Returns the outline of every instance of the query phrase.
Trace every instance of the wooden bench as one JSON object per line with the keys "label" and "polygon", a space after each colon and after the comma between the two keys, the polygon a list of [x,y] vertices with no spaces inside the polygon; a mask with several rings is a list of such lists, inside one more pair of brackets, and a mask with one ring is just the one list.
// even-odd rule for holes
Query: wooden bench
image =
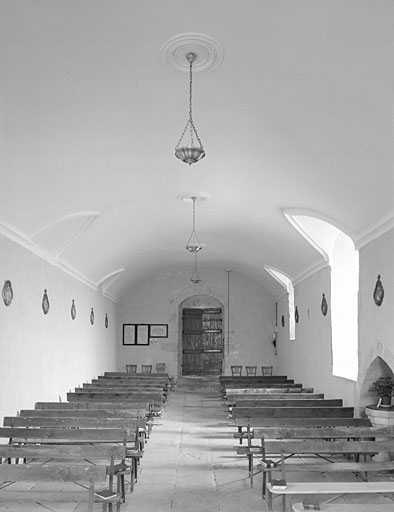
{"label": "wooden bench", "polygon": [[[92,446],[70,445],[66,446],[50,445],[4,445],[0,446],[0,461],[9,461],[0,465],[0,481],[4,482],[0,486],[0,501],[13,503],[23,501],[39,503],[47,501],[88,502],[88,511],[92,512],[94,503],[103,503],[103,510],[112,509],[112,504],[116,504],[118,512],[120,508],[120,503],[125,500],[122,495],[120,474],[118,470],[117,489],[113,490],[113,481],[117,474],[115,459],[123,463],[126,452],[125,446]],[[62,482],[75,483],[78,490],[72,490],[66,491],[63,487],[60,491],[50,490],[37,490],[36,484],[33,490],[22,491],[19,487],[17,491],[12,491],[12,484],[25,481],[37,483]],[[106,484],[106,488],[98,490],[96,486]]]}
{"label": "wooden bench", "polygon": [[[275,489],[272,485],[272,477],[273,471],[269,472],[270,481],[267,483],[266,492],[268,499],[268,507],[271,512],[273,495],[283,496],[283,510],[286,511],[286,496],[297,494],[324,494],[381,492],[389,492],[394,493],[394,482],[380,481],[368,482],[368,473],[385,471],[394,469],[394,461],[386,462],[379,462],[371,461],[371,456],[382,450],[394,451],[394,438],[388,440],[330,439],[264,440],[263,457],[265,458],[270,454],[280,454],[280,462],[277,468],[281,476],[287,483],[287,487],[283,489]],[[365,481],[359,482],[287,482],[286,473],[291,471],[350,472],[365,476]],[[315,463],[301,462],[295,464],[288,464],[286,458],[295,454],[315,458]],[[350,461],[345,456],[355,455],[355,460]],[[364,461],[360,462],[360,455],[364,455]]]}
{"label": "wooden bench", "polygon": [[[336,440],[340,439],[351,440],[375,440],[376,437],[394,437],[394,429],[387,427],[387,428],[367,426],[323,427],[268,427],[255,429],[248,432],[248,452],[249,472],[251,480],[251,485],[253,488],[253,474],[254,476],[253,459],[255,448],[252,443],[253,441],[260,440],[260,451],[264,460],[266,456],[266,451],[265,444],[267,440],[299,440],[303,439],[312,440]],[[303,464],[300,469],[302,471],[324,471],[321,464]],[[272,471],[273,468],[267,467],[268,468],[261,467],[258,472],[263,472],[263,477],[262,494],[265,494],[266,473]],[[337,471],[342,471],[354,472],[354,467],[350,464],[342,464]],[[292,470],[297,470],[298,466],[290,464],[287,467]],[[336,466],[333,462],[329,469],[336,470]],[[362,466],[357,464],[356,471],[360,471]],[[394,464],[390,464],[387,469],[394,466]],[[373,469],[373,465],[367,467]]]}

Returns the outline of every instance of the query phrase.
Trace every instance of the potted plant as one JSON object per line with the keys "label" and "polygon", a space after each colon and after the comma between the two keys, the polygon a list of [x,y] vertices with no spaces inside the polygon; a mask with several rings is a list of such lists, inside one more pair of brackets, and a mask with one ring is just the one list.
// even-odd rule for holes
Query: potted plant
{"label": "potted plant", "polygon": [[376,380],[372,384],[369,390],[370,391],[374,392],[378,395],[379,399],[378,407],[380,406],[387,407],[391,407],[391,397],[393,396],[394,386],[394,382],[391,376],[387,376],[385,377],[381,377]]}

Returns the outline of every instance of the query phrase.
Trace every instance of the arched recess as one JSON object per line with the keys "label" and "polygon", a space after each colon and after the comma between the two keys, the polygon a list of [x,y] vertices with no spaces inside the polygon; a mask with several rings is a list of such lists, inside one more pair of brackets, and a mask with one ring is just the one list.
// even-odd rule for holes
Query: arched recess
{"label": "arched recess", "polygon": [[371,362],[367,369],[363,378],[360,384],[360,403],[359,401],[360,409],[368,405],[373,404],[377,402],[377,398],[375,393],[369,391],[371,384],[380,377],[389,377],[394,378],[394,373],[387,362],[378,354]]}
{"label": "arched recess", "polygon": [[357,381],[358,373],[358,298],[359,276],[359,256],[351,237],[333,223],[326,219],[322,220],[321,216],[310,212],[294,211],[284,211],[285,217],[295,228],[320,254],[330,264],[331,274],[331,280],[330,284],[331,290],[331,337],[332,359],[332,375]]}
{"label": "arched recess", "polygon": [[224,306],[222,302],[213,296],[201,294],[203,295],[193,295],[186,298],[179,304],[178,311],[179,324],[178,363],[179,373],[182,375],[218,375],[222,374],[224,366]]}

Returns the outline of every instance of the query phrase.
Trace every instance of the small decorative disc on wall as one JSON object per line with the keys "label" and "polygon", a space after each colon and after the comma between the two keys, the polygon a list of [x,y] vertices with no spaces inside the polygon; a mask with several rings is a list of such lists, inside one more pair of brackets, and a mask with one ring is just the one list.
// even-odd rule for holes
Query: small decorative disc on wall
{"label": "small decorative disc on wall", "polygon": [[299,315],[298,308],[296,305],[295,310],[295,322],[298,323],[299,321]]}
{"label": "small decorative disc on wall", "polygon": [[285,319],[283,314],[281,318],[281,324],[283,328],[285,324]]}
{"label": "small decorative disc on wall", "polygon": [[381,281],[381,277],[382,276],[378,275],[377,280],[373,294],[374,301],[377,306],[381,306],[383,302],[384,296],[384,289]]}
{"label": "small decorative disc on wall", "polygon": [[76,317],[76,308],[75,303],[73,298],[72,300],[71,313],[71,317],[73,321]]}
{"label": "small decorative disc on wall", "polygon": [[108,328],[108,316],[106,312],[105,317],[105,328]]}
{"label": "small decorative disc on wall", "polygon": [[3,287],[2,292],[2,296],[5,306],[9,306],[11,303],[13,299],[13,291],[12,287],[11,282],[10,280],[6,280]]}
{"label": "small decorative disc on wall", "polygon": [[95,318],[94,313],[93,306],[91,309],[90,318],[90,322],[92,326],[94,323]]}
{"label": "small decorative disc on wall", "polygon": [[327,301],[325,297],[325,296],[324,292],[322,295],[321,310],[322,314],[325,316],[327,315],[328,307]]}
{"label": "small decorative disc on wall", "polygon": [[44,289],[44,292],[42,300],[42,307],[43,313],[46,315],[48,313],[49,309],[50,306],[48,297],[47,293],[47,289]]}

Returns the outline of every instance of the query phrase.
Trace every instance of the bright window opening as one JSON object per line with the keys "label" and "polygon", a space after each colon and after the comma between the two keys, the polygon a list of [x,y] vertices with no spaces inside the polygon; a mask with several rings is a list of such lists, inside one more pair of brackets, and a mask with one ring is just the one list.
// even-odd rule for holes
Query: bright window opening
{"label": "bright window opening", "polygon": [[332,371],[333,375],[350,379],[356,381],[358,373],[358,292],[359,270],[359,256],[350,237],[334,226],[326,222],[316,218],[304,215],[285,215],[292,224],[320,253],[328,261],[331,268],[331,322],[332,344]]}
{"label": "bright window opening", "polygon": [[269,274],[285,288],[288,293],[288,302],[289,324],[289,340],[295,340],[295,310],[294,289],[292,281],[290,278],[281,272],[269,266],[265,266],[265,268]]}

